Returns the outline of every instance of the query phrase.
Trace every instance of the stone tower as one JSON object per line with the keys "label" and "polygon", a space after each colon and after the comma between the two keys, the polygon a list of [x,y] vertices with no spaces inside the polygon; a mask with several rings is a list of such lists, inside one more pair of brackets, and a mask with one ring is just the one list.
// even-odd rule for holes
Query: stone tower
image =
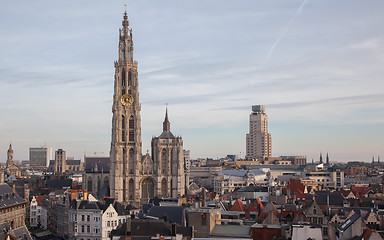
{"label": "stone tower", "polygon": [[137,204],[140,202],[139,190],[140,182],[139,170],[141,162],[142,151],[141,130],[141,120],[140,116],[141,106],[139,100],[138,74],[137,69],[138,63],[133,60],[133,48],[132,29],[129,28],[129,20],[125,11],[122,23],[122,27],[119,31],[118,59],[114,64],[115,69],[114,84],[114,91],[112,111],[113,112],[112,125],[112,130],[110,154],[110,196],[114,198],[119,202]]}
{"label": "stone tower", "polygon": [[14,152],[12,148],[12,144],[10,142],[9,148],[7,152],[7,163],[6,161],[7,166],[13,165],[14,163]]}
{"label": "stone tower", "polygon": [[[163,131],[160,136],[152,138],[152,154],[154,166],[157,170],[153,176],[147,180],[150,185],[154,183],[154,195],[156,195],[167,198],[177,198],[182,197],[185,193],[186,187],[186,183],[184,161],[183,142],[182,138],[178,136],[174,136],[170,130],[170,123],[168,119],[168,113],[166,109],[165,119],[163,123]],[[142,195],[147,195],[144,191]]]}
{"label": "stone tower", "polygon": [[66,171],[66,152],[62,149],[58,149],[55,153],[55,164],[54,166],[55,170],[55,174],[64,174]]}

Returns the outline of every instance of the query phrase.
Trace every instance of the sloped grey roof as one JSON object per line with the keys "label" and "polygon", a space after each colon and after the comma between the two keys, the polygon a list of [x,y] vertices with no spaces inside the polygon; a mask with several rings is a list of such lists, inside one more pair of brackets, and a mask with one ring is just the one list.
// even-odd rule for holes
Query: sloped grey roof
{"label": "sloped grey roof", "polygon": [[108,173],[110,170],[110,165],[109,167],[110,161],[110,157],[85,157],[84,163],[85,162],[84,170],[87,172],[94,172],[95,166],[97,163],[98,172],[101,172],[102,169],[104,173]]}
{"label": "sloped grey roof", "polygon": [[162,236],[170,236],[171,234],[169,224],[161,220],[157,219],[133,219],[131,225],[132,223],[131,232],[132,236],[156,236],[156,234],[160,234]]}
{"label": "sloped grey roof", "polygon": [[15,194],[8,184],[0,184],[0,209],[4,207],[13,206],[11,205],[26,203],[26,200],[25,200],[17,195],[18,194]]}
{"label": "sloped grey roof", "polygon": [[179,206],[154,206],[148,211],[147,215],[153,217],[162,218],[166,216],[168,222],[173,223],[177,223],[180,225],[184,226],[185,219],[185,215],[184,208]]}
{"label": "sloped grey roof", "polygon": [[7,222],[4,222],[0,223],[0,239],[5,239],[5,235],[6,235],[10,228],[9,229],[9,224]]}
{"label": "sloped grey roof", "polygon": [[66,164],[69,165],[81,165],[81,160],[66,160]]}
{"label": "sloped grey roof", "polygon": [[340,231],[344,231],[348,229],[360,216],[359,215],[355,213],[356,214],[354,214],[349,218],[338,228]]}
{"label": "sloped grey roof", "polygon": [[29,240],[33,240],[32,239],[28,230],[25,225],[22,226],[18,228],[14,229],[12,229],[12,230],[15,235],[17,239]]}
{"label": "sloped grey roof", "polygon": [[70,208],[75,209],[91,209],[100,210],[99,205],[98,207],[98,202],[91,202],[87,200],[80,200],[74,199],[71,204]]}
{"label": "sloped grey roof", "polygon": [[325,193],[317,194],[317,191],[316,194],[315,199],[318,205],[336,205],[343,206],[344,201],[344,197],[340,194],[342,193]]}
{"label": "sloped grey roof", "polygon": [[169,131],[163,131],[161,135],[160,134],[159,138],[164,139],[173,139],[176,137]]}
{"label": "sloped grey roof", "polygon": [[50,179],[46,181],[46,184],[49,189],[58,189],[67,188],[72,186],[72,179]]}

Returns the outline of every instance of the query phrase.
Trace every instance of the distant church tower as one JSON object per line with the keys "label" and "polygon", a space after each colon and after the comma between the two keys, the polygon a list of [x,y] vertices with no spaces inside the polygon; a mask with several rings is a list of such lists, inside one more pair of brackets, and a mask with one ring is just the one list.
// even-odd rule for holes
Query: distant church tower
{"label": "distant church tower", "polygon": [[122,23],[123,28],[119,30],[119,42],[118,59],[114,64],[115,68],[114,87],[113,105],[112,110],[113,114],[112,123],[112,132],[110,154],[110,196],[120,202],[137,204],[140,200],[139,189],[140,184],[139,171],[142,153],[141,128],[141,120],[140,116],[141,106],[139,100],[138,74],[137,69],[138,63],[133,60],[133,48],[132,29],[129,28],[129,20],[125,11]]}
{"label": "distant church tower", "polygon": [[12,166],[10,165],[14,165],[14,152],[12,148],[12,144],[10,142],[9,148],[7,152],[7,161],[6,163],[7,167]]}
{"label": "distant church tower", "polygon": [[166,109],[165,119],[163,123],[163,131],[159,137],[152,138],[152,144],[151,142],[153,160],[156,171],[154,176],[154,180],[156,184],[155,189],[156,195],[168,198],[176,198],[181,197],[185,194],[186,186],[184,159],[183,142],[182,138],[178,136],[176,137],[170,132],[170,123],[168,119],[168,112]]}

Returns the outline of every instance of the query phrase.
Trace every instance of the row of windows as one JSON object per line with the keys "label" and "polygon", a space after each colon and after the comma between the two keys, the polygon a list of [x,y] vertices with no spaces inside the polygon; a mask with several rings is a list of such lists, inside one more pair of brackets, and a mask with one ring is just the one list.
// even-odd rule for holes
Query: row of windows
{"label": "row of windows", "polygon": [[[88,225],[83,225],[79,226],[79,229],[77,225],[74,225],[73,232],[76,233],[91,233],[91,227]],[[96,227],[93,229],[93,233],[100,233],[100,229]]]}
{"label": "row of windows", "polygon": [[[81,221],[85,222],[84,221],[90,222],[91,217],[90,215],[86,215],[82,214],[81,217]],[[72,216],[71,214],[71,219],[76,222],[77,220],[77,214],[73,214]],[[97,222],[101,220],[100,217],[95,217],[94,216],[93,221]]]}
{"label": "row of windows", "polygon": [[[122,88],[125,88],[126,86],[127,81],[126,80],[126,73],[124,69],[122,72],[121,80],[122,78]],[[129,70],[128,75],[128,86],[133,86],[133,75],[134,75],[131,70],[130,72]]]}
{"label": "row of windows", "polygon": [[117,220],[113,220],[115,221],[107,221],[106,226],[108,227],[112,227],[117,226]]}

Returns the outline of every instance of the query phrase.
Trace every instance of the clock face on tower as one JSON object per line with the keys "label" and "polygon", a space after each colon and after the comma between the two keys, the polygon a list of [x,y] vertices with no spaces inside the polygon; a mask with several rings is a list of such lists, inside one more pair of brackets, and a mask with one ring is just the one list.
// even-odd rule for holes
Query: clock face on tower
{"label": "clock face on tower", "polygon": [[132,104],[134,100],[132,95],[128,94],[124,94],[121,98],[121,101],[122,105],[127,106],[133,105]]}

